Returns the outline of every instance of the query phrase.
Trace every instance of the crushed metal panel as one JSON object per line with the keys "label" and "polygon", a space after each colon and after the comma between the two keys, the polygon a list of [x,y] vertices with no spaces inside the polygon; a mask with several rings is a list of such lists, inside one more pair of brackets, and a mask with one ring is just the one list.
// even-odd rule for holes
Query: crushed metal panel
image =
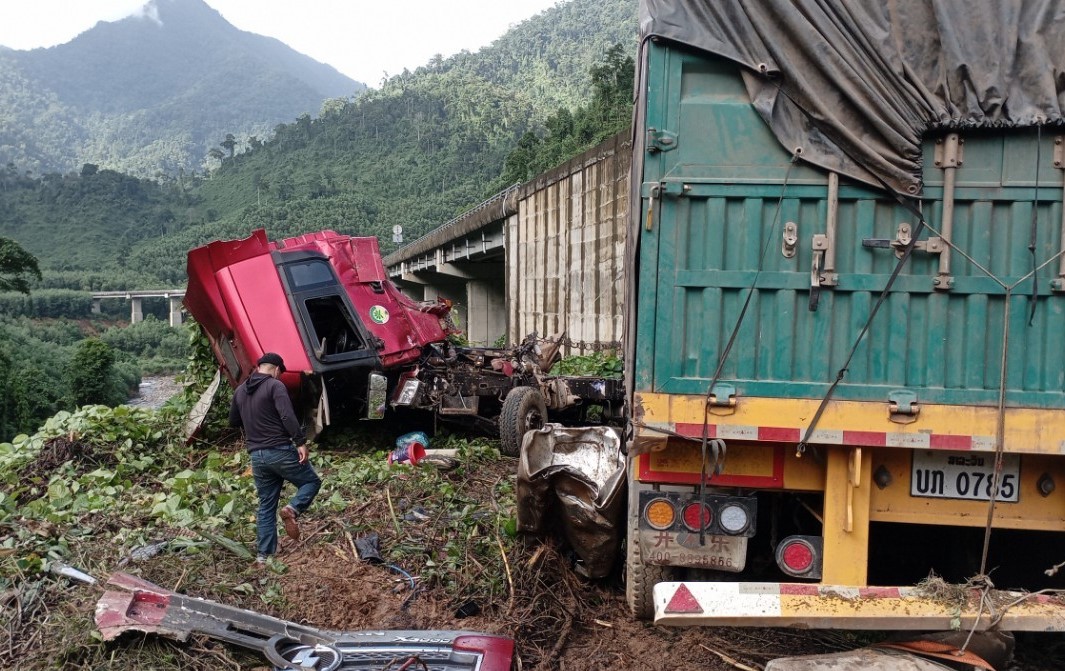
{"label": "crushed metal panel", "polygon": [[871,648],[864,648],[840,653],[783,658],[772,660],[766,664],[765,671],[944,671],[950,668],[939,663],[914,656],[903,652]]}
{"label": "crushed metal panel", "polygon": [[519,461],[517,489],[519,531],[531,533],[543,533],[552,521],[548,512],[554,508],[565,536],[583,562],[576,569],[589,577],[598,578],[608,574],[619,554],[625,507],[625,460],[618,435],[611,427],[588,427],[568,428],[549,423],[539,430],[526,432]]}
{"label": "crushed metal panel", "polygon": [[326,669],[342,671],[377,670],[397,659],[416,659],[436,671],[510,671],[513,659],[514,641],[507,637],[464,630],[444,631],[371,630],[356,632],[338,632],[321,630],[219,603],[181,595],[133,576],[118,572],[107,581],[110,587],[96,604],[95,621],[105,640],[111,640],[128,631],[153,633],[184,641],[194,632],[261,652],[275,668]]}

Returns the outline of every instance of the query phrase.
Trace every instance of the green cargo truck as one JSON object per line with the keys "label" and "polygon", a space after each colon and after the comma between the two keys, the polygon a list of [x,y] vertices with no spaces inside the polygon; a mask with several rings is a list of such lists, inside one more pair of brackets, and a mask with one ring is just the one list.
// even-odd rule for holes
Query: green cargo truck
{"label": "green cargo truck", "polygon": [[[643,1],[634,151],[626,348],[634,431],[629,446],[629,511],[626,558],[628,600],[635,614],[664,623],[927,629],[996,625],[1008,629],[1065,630],[1065,602],[1056,596],[1022,594],[994,613],[977,598],[980,588],[1065,588],[1054,567],[1065,561],[1065,233],[1065,130],[1060,102],[1065,59],[1065,28],[1037,3],[835,2]],[[932,573],[954,584],[977,578],[958,600],[933,599],[919,584]]]}

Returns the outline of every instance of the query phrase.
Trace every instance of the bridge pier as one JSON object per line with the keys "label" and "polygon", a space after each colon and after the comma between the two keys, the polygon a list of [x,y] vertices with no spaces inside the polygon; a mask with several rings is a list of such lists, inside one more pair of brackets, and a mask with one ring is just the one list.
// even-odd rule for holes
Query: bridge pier
{"label": "bridge pier", "polygon": [[132,306],[131,311],[131,325],[138,323],[143,320],[142,301],[141,297],[135,296],[130,298]]}
{"label": "bridge pier", "polygon": [[93,299],[92,301],[91,314],[102,314],[102,303],[101,299]]}
{"label": "bridge pier", "polygon": [[506,291],[503,262],[472,263],[440,262],[435,266],[415,272],[408,272],[396,279],[397,283],[406,288],[413,298],[423,300],[433,300],[439,297],[450,298],[455,302],[452,312],[459,327],[471,343],[491,344],[507,331]]}
{"label": "bridge pier", "polygon": [[169,322],[170,326],[175,327],[181,326],[183,322],[182,305],[182,297],[169,297]]}
{"label": "bridge pier", "polygon": [[101,302],[105,299],[119,299],[131,301],[130,323],[135,324],[144,320],[143,307],[142,302],[144,298],[163,298],[169,301],[169,322],[171,326],[177,327],[183,323],[182,303],[184,296],[184,289],[149,289],[147,290],[101,291],[92,293],[92,312],[97,314],[101,313]]}
{"label": "bridge pier", "polygon": [[490,345],[507,332],[507,317],[505,284],[500,281],[472,280],[466,283],[467,323],[468,338],[473,342],[482,342]]}

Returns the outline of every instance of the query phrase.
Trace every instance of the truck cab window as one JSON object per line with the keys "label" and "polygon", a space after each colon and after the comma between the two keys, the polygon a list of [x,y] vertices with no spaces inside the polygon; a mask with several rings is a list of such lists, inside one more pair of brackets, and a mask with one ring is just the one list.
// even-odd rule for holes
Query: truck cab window
{"label": "truck cab window", "polygon": [[332,295],[307,299],[305,303],[316,346],[316,353],[320,359],[326,360],[330,357],[365,348],[348,318],[348,311],[339,296]]}

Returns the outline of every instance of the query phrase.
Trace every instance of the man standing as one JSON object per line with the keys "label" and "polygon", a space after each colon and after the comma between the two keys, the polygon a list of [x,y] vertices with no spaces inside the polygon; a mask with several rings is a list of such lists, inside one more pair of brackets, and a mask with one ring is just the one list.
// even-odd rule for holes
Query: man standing
{"label": "man standing", "polygon": [[291,482],[298,490],[280,513],[287,535],[294,541],[300,541],[300,530],[297,517],[309,508],[321,486],[321,480],[309,462],[305,434],[297,419],[285,386],[278,378],[286,371],[282,357],[275,353],[266,353],[257,362],[257,369],[235,392],[229,415],[229,425],[243,428],[259,502],[257,514],[257,562],[261,564],[277,551],[277,507],[284,481]]}

